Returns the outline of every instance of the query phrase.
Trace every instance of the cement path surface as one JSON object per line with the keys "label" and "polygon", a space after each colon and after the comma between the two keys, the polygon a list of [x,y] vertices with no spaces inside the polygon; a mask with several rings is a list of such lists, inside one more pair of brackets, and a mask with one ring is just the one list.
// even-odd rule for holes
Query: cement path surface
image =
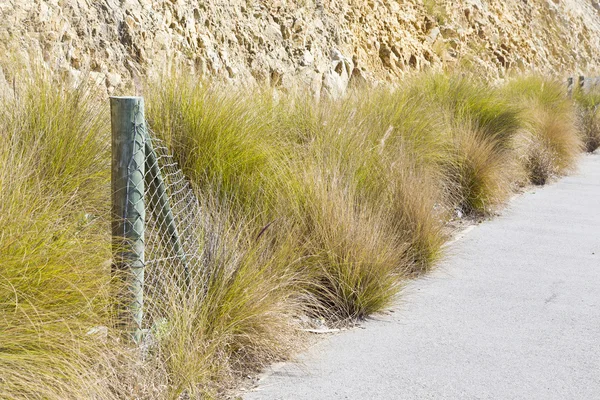
{"label": "cement path surface", "polygon": [[582,157],[578,173],[543,188],[537,188],[515,198],[498,218],[481,224],[448,248],[448,256],[434,272],[409,284],[394,311],[365,323],[363,327],[327,337],[292,363],[285,364],[268,372],[257,388],[243,396],[246,400],[311,399],[600,399],[600,154]]}

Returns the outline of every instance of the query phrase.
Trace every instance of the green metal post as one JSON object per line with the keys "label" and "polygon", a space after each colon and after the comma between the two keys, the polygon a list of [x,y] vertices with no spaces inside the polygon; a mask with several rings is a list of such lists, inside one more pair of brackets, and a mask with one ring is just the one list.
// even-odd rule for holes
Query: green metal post
{"label": "green metal post", "polygon": [[146,169],[148,172],[146,176],[146,184],[152,196],[149,202],[149,206],[157,221],[158,226],[162,228],[167,237],[169,243],[172,247],[181,263],[184,271],[185,284],[189,287],[189,273],[185,255],[181,243],[173,213],[171,209],[166,186],[160,170],[157,157],[152,144],[150,136],[146,133]]}
{"label": "green metal post", "polygon": [[113,265],[114,271],[124,282],[123,292],[119,294],[119,325],[128,332],[137,344],[141,339],[143,314],[144,252],[145,208],[144,204],[145,150],[145,129],[144,102],[142,97],[110,97],[112,140],[112,228],[114,256]]}

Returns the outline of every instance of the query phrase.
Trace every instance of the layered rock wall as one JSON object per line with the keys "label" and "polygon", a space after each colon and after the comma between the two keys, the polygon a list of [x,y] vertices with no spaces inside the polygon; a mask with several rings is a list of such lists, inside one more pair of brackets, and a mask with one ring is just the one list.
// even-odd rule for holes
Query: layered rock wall
{"label": "layered rock wall", "polygon": [[421,0],[95,0],[0,0],[0,81],[9,86],[17,70],[24,65],[39,65],[59,72],[74,82],[89,74],[111,93],[117,88],[134,85],[145,76],[177,67],[203,76],[246,86],[262,83],[286,90],[298,86],[309,88],[316,95],[341,96],[348,86],[365,82],[394,82],[410,72],[430,69],[473,70],[493,78],[500,78],[513,71],[535,71],[563,76],[569,74],[597,74],[600,63],[600,7],[595,0],[461,0],[453,1]]}

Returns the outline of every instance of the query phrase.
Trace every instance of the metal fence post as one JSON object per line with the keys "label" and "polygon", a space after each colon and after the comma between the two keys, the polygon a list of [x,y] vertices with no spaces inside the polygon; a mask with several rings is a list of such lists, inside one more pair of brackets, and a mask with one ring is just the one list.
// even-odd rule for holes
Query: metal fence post
{"label": "metal fence post", "polygon": [[112,140],[112,173],[111,177],[112,201],[113,268],[114,273],[122,280],[123,285],[119,294],[118,325],[128,332],[137,344],[141,338],[144,300],[143,296],[144,276],[144,235],[146,214],[144,202],[145,152],[146,131],[143,97],[110,97]]}
{"label": "metal fence post", "polygon": [[573,94],[574,77],[569,77],[567,80],[567,94],[569,98],[571,98]]}

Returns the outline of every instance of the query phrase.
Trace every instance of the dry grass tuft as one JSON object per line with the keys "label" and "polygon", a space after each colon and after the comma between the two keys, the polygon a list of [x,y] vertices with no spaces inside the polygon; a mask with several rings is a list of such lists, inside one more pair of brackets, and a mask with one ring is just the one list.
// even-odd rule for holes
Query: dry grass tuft
{"label": "dry grass tuft", "polygon": [[258,240],[254,232],[248,232],[249,223],[232,215],[229,206],[220,204],[220,199],[203,202],[205,214],[198,233],[202,236],[202,254],[204,273],[195,275],[191,284],[192,290],[183,290],[175,282],[165,285],[167,291],[160,299],[159,307],[163,316],[160,323],[156,325],[149,348],[150,358],[156,357],[169,376],[167,393],[171,397],[185,394],[194,398],[204,396],[219,396],[224,387],[229,387],[241,378],[256,372],[267,364],[283,359],[299,343],[296,339],[299,335],[294,319],[301,311],[296,288],[299,284],[298,273],[292,268],[291,247],[266,232]]}
{"label": "dry grass tuft", "polygon": [[306,177],[307,181],[306,190],[296,216],[302,225],[301,245],[305,256],[303,263],[311,280],[310,288],[320,303],[316,311],[335,321],[344,321],[362,318],[389,306],[398,289],[407,244],[395,238],[389,227],[382,209],[374,210],[358,203],[356,188],[350,187],[348,183],[340,182],[339,178],[320,171],[309,171]]}
{"label": "dry grass tuft", "polygon": [[487,134],[477,127],[472,126],[469,122],[462,123],[458,121],[452,129],[453,146],[452,155],[447,164],[447,169],[454,193],[452,195],[454,203],[465,213],[484,214],[494,209],[508,198],[512,191],[515,177],[515,164],[512,154],[509,149],[499,146],[494,137]]}
{"label": "dry grass tuft", "polygon": [[523,167],[532,184],[545,184],[551,177],[563,175],[571,171],[575,166],[577,159],[583,148],[583,143],[577,124],[575,110],[572,103],[566,96],[566,89],[558,82],[544,80],[538,77],[530,77],[513,80],[506,88],[506,92],[521,109],[524,130],[516,144]]}
{"label": "dry grass tuft", "polygon": [[578,111],[579,122],[585,148],[587,152],[594,152],[600,145],[600,111],[598,106],[600,105],[600,94],[597,88],[593,88],[592,90],[584,92],[583,90],[579,89],[574,91],[573,95]]}

